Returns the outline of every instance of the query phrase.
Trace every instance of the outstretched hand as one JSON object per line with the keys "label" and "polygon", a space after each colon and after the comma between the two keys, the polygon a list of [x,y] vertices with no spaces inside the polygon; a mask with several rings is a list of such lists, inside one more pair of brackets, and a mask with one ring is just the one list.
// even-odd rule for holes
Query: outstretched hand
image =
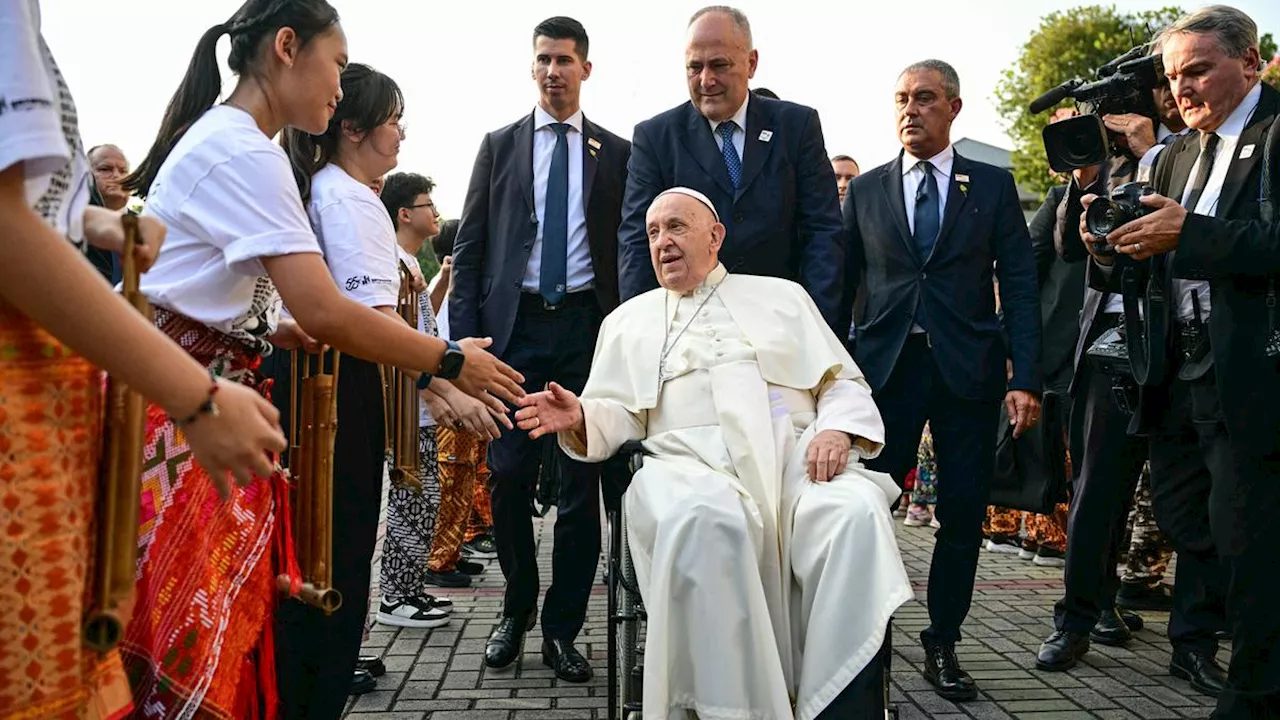
{"label": "outstretched hand", "polygon": [[466,357],[460,375],[452,381],[455,387],[485,403],[496,412],[501,413],[505,411],[502,400],[515,404],[525,394],[520,385],[524,380],[523,376],[485,350],[492,344],[492,338],[467,338],[457,342]]}
{"label": "outstretched hand", "polygon": [[531,439],[537,439],[545,435],[569,430],[580,431],[585,428],[585,424],[581,404],[577,396],[556,383],[551,382],[544,391],[526,395],[518,401],[519,410],[515,414],[516,424],[522,430],[528,431]]}

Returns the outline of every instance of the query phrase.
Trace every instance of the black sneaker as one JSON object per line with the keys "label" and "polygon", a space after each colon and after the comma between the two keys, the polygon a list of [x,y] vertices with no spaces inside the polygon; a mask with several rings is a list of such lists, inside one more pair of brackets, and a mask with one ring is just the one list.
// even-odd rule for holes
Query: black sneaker
{"label": "black sneaker", "polygon": [[428,595],[423,596],[432,608],[440,610],[447,613],[452,613],[455,604],[449,599]]}
{"label": "black sneaker", "polygon": [[466,560],[459,560],[456,567],[457,571],[469,576],[477,576],[483,574],[487,569],[485,565],[480,563]]}
{"label": "black sneaker", "polygon": [[382,601],[375,620],[380,624],[400,627],[419,628],[434,628],[448,624],[450,617],[449,613],[432,605],[426,598],[413,598],[402,602],[393,602]]}
{"label": "black sneaker", "polygon": [[492,559],[497,557],[497,552],[496,543],[491,535],[485,534],[465,543],[462,548],[463,554],[469,557],[484,559]]}
{"label": "black sneaker", "polygon": [[1171,587],[1162,583],[1149,584],[1142,582],[1122,582],[1115,598],[1115,605],[1126,610],[1169,612],[1173,607]]}
{"label": "black sneaker", "polygon": [[449,572],[436,572],[427,570],[424,578],[426,583],[440,587],[451,588],[463,588],[471,586],[471,577],[456,570]]}

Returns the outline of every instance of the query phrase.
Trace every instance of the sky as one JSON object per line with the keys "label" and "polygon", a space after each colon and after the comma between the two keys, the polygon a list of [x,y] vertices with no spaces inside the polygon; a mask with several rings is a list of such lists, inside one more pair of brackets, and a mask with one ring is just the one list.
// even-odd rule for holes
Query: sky
{"label": "sky", "polygon": [[[570,15],[587,28],[593,69],[581,92],[584,115],[627,139],[637,123],[688,100],[683,58],[686,23],[703,0],[643,0],[639,2],[474,0],[330,0],[341,15],[352,61],[366,63],[396,79],[405,94],[407,133],[396,170],[428,174],[438,183],[434,198],[445,218],[460,215],[473,162],[484,133],[508,124],[533,110],[538,92],[531,76],[533,26],[551,15]],[[1044,15],[1089,2],[1061,0],[898,1],[742,0],[735,5],[749,16],[760,63],[752,84],[820,111],[828,154],[850,154],[865,170],[890,160],[898,153],[891,96],[899,70],[917,60],[936,56],[958,70],[964,107],[953,127],[952,139],[967,137],[1008,148],[1012,145],[995,110],[994,89]],[[198,39],[208,27],[230,18],[241,2],[224,0],[42,0],[43,32],[76,98],[85,146],[113,142],[136,164],[151,146],[167,102],[179,84]],[[1280,1],[1242,0],[1234,4],[1252,16],[1262,32],[1280,33]],[[1114,5],[1122,11],[1157,9],[1173,0],[1121,0]],[[229,42],[224,37],[219,50],[226,95],[235,85],[225,65]]]}

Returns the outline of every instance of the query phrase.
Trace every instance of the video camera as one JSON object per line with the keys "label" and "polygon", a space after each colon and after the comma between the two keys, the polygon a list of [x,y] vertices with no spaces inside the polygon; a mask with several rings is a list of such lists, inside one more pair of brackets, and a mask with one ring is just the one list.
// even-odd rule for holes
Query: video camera
{"label": "video camera", "polygon": [[1042,133],[1050,166],[1054,171],[1065,173],[1075,169],[1102,164],[1111,156],[1121,152],[1115,143],[1120,134],[1109,131],[1102,120],[1102,115],[1134,113],[1156,119],[1159,113],[1151,92],[1163,81],[1163,68],[1160,56],[1149,54],[1151,45],[1145,44],[1133,48],[1096,70],[1097,80],[1090,82],[1075,78],[1046,92],[1030,104],[1029,111],[1036,114],[1054,107],[1067,98],[1074,99],[1082,115],[1048,125]]}

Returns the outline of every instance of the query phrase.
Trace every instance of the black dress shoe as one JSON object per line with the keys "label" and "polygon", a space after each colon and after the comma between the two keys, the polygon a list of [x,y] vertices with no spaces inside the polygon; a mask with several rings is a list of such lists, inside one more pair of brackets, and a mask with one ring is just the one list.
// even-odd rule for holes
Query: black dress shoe
{"label": "black dress shoe", "polygon": [[456,567],[457,571],[468,576],[476,576],[485,573],[487,568],[484,564],[466,560],[459,560]]}
{"label": "black dress shoe", "polygon": [[1169,612],[1173,606],[1171,587],[1162,583],[1151,585],[1140,582],[1122,582],[1115,598],[1115,606],[1128,610],[1140,611]]}
{"label": "black dress shoe", "polygon": [[1141,616],[1133,612],[1121,610],[1119,614],[1127,628],[1132,632],[1136,632],[1140,631],[1144,628],[1145,623]]}
{"label": "black dress shoe", "polygon": [[571,642],[560,640],[550,640],[544,639],[542,646],[542,655],[543,663],[554,670],[557,677],[568,682],[581,683],[589,681],[592,676],[592,669],[588,662],[576,649]]}
{"label": "black dress shoe", "polygon": [[1089,634],[1089,639],[1098,644],[1117,647],[1126,645],[1132,638],[1131,632],[1118,610],[1113,609],[1109,611],[1103,611],[1097,623]]}
{"label": "black dress shoe", "polygon": [[938,644],[923,642],[926,655],[923,675],[928,682],[933,685],[938,695],[949,700],[971,700],[977,697],[976,683],[970,675],[961,669],[955,651],[954,644]]}
{"label": "black dress shoe", "polygon": [[1072,633],[1065,631],[1055,631],[1040,647],[1037,655],[1036,666],[1039,670],[1054,672],[1071,669],[1088,650],[1090,646],[1090,637],[1082,633]]}
{"label": "black dress shoe", "polygon": [[380,657],[376,656],[359,656],[356,666],[357,670],[362,670],[367,672],[374,678],[382,677],[386,672],[386,667]]}
{"label": "black dress shoe", "polygon": [[508,666],[518,658],[527,632],[534,624],[534,615],[530,614],[526,617],[504,616],[499,624],[490,636],[485,649],[485,664],[492,668],[504,668]]}
{"label": "black dress shoe", "polygon": [[368,693],[376,689],[377,684],[375,678],[366,670],[357,669],[354,673],[353,682],[348,695],[360,695]]}
{"label": "black dress shoe", "polygon": [[1196,650],[1174,649],[1169,669],[1170,675],[1188,681],[1194,689],[1209,696],[1218,697],[1226,686],[1226,673],[1217,662],[1215,657],[1207,651]]}

